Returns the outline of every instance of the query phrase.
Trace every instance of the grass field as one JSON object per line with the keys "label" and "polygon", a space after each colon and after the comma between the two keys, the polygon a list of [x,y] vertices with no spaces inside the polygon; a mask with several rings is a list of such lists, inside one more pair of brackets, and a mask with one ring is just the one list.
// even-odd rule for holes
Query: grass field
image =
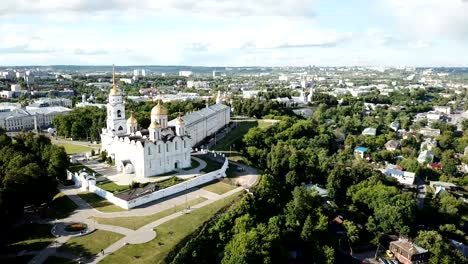
{"label": "grass field", "polygon": [[264,129],[268,128],[275,124],[278,121],[274,120],[266,120],[261,119],[257,120],[258,123],[258,127]]}
{"label": "grass field", "polygon": [[203,160],[207,163],[207,165],[202,171],[206,173],[211,172],[217,170],[219,170],[222,166],[223,164],[213,161],[212,160],[207,158],[203,158],[202,156],[196,156],[199,158]]}
{"label": "grass field", "polygon": [[81,198],[87,202],[93,207],[98,210],[102,212],[115,212],[126,211],[126,210],[117,206],[113,204],[93,193],[87,192],[83,192],[85,193],[80,193],[78,194]]}
{"label": "grass field", "polygon": [[94,148],[90,147],[76,144],[69,143],[65,143],[61,142],[62,143],[56,143],[57,145],[62,146],[64,147],[67,154],[73,154],[90,152],[94,149],[96,150],[98,148]]}
{"label": "grass field", "polygon": [[102,184],[98,183],[97,185],[98,187],[114,194],[122,192],[130,189],[131,188],[127,185],[118,185],[115,183],[111,181],[108,181]]}
{"label": "grass field", "polygon": [[66,196],[62,193],[58,193],[53,199],[52,201],[45,210],[42,216],[45,218],[58,219],[60,219],[68,217],[71,213],[77,209],[77,205]]}
{"label": "grass field", "polygon": [[157,235],[155,239],[147,243],[134,245],[127,245],[103,259],[100,263],[110,263],[115,264],[123,263],[127,264],[130,263],[134,264],[147,263],[161,263],[166,255],[183,239],[192,233],[205,222],[215,215],[219,210],[226,206],[234,203],[234,202],[241,193],[237,193],[206,206],[167,222],[155,228]]}
{"label": "grass field", "polygon": [[52,225],[46,224],[28,224],[20,227],[14,230],[13,237],[9,237],[5,245],[5,252],[12,253],[17,253],[23,250],[32,251],[36,250],[40,250],[44,248],[52,242],[54,238],[51,232]]}
{"label": "grass field", "polygon": [[238,170],[239,166],[235,165],[237,164],[229,163],[228,169],[226,170],[226,174],[228,178],[234,177],[238,175]]}
{"label": "grass field", "polygon": [[202,188],[202,189],[221,195],[234,189],[238,187],[219,181],[218,181],[214,183],[213,183]]}
{"label": "grass field", "polygon": [[[223,139],[219,140],[217,144],[213,148],[213,150],[220,151],[229,151],[231,146],[238,140],[242,139],[243,136],[247,133],[249,129],[258,125],[257,121],[251,120],[247,121],[241,121],[237,122],[238,126],[232,129]],[[232,148],[233,151],[236,148]]]}
{"label": "grass field", "polygon": [[200,164],[198,161],[192,158],[191,161],[191,167],[183,169],[184,170],[190,170],[198,167]]}
{"label": "grass field", "polygon": [[[166,210],[150,215],[146,216],[130,217],[103,218],[94,218],[98,223],[118,226],[125,227],[131,229],[136,230],[145,225],[177,212],[184,210],[186,208],[186,204],[182,204]],[[201,197],[196,199],[188,201],[187,205],[192,206],[198,204],[207,200],[205,197]]]}
{"label": "grass field", "polygon": [[96,230],[96,231],[88,235],[77,237],[73,237],[70,239],[58,249],[59,251],[68,252],[78,256],[92,257],[99,253],[101,249],[105,249],[106,248],[117,241],[123,237],[123,235],[117,233],[106,231],[100,230]]}

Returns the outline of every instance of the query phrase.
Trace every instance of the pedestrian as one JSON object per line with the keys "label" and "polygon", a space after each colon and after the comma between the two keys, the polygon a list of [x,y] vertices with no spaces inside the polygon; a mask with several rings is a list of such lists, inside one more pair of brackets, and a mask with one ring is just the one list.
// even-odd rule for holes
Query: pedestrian
{"label": "pedestrian", "polygon": [[104,251],[105,250],[101,249],[101,254],[104,255]]}

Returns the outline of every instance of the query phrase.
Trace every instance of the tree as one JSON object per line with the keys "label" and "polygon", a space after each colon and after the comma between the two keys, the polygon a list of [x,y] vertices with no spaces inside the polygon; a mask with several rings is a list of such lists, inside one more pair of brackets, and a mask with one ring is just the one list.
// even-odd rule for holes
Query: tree
{"label": "tree", "polygon": [[451,245],[436,231],[420,231],[417,236],[415,240],[416,244],[428,250],[431,255],[429,261],[430,264],[439,264],[462,263],[468,263],[467,259],[458,251]]}
{"label": "tree", "polygon": [[352,244],[356,243],[359,239],[359,231],[357,227],[353,222],[348,220],[344,220],[343,223],[343,225],[346,230],[347,236],[349,240],[351,243]]}

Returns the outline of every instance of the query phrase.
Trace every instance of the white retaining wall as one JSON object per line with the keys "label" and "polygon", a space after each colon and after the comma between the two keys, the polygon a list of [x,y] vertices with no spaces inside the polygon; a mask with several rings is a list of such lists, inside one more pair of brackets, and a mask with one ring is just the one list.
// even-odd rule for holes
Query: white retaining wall
{"label": "white retaining wall", "polygon": [[93,192],[99,196],[120,207],[125,209],[129,209],[178,193],[209,182],[226,176],[226,171],[229,164],[228,159],[226,158],[222,167],[218,170],[198,176],[194,178],[158,191],[127,201],[114,196],[113,194],[96,186],[95,177],[82,172],[81,174],[68,172],[69,178],[75,182],[75,186],[78,186],[83,191]]}

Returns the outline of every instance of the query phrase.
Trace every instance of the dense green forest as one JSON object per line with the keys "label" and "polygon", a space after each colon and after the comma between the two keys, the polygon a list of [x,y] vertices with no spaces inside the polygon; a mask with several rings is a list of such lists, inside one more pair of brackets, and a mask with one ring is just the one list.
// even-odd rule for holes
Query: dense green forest
{"label": "dense green forest", "polygon": [[57,181],[66,179],[66,172],[69,162],[68,158],[63,147],[52,145],[50,139],[42,135],[37,136],[32,133],[23,133],[18,135],[13,138],[8,137],[4,131],[0,131],[0,222],[4,224],[9,224],[19,217],[23,212],[24,208],[30,206],[37,207],[52,200],[57,191]]}
{"label": "dense green forest", "polygon": [[[362,99],[346,97],[340,105],[333,102],[326,96],[315,98],[313,119],[306,119],[284,116],[277,116],[281,121],[270,128],[253,128],[237,143],[249,164],[259,167],[264,172],[252,195],[246,194],[243,200],[232,210],[207,226],[170,261],[178,263],[285,263],[292,261],[299,263],[353,263],[349,256],[351,252],[374,251],[385,235],[395,235],[412,239],[431,252],[430,263],[467,263],[463,255],[450,244],[449,238],[466,244],[468,240],[465,230],[468,209],[462,200],[448,193],[427,197],[425,207],[417,207],[416,190],[402,188],[396,180],[386,177],[376,169],[386,161],[395,162],[417,173],[422,179],[451,181],[464,186],[468,178],[452,168],[463,162],[463,155],[456,155],[468,145],[468,129],[461,133],[455,133],[455,127],[440,123],[432,124],[443,132],[438,138],[438,145],[433,151],[442,165],[442,170],[435,170],[415,161],[421,142],[421,137],[413,137],[403,140],[401,150],[388,154],[383,145],[390,139],[397,139],[398,135],[388,127],[389,123],[398,120],[404,128],[416,128],[417,124],[411,121],[414,113],[440,103],[434,94],[421,91],[415,91],[395,97],[393,104],[409,105],[404,111],[396,111],[389,106],[379,107],[374,111],[366,111]],[[356,146],[367,146],[370,150],[371,162],[355,157],[352,150]],[[320,197],[316,191],[306,185],[311,183],[321,185],[328,190],[328,199]],[[378,128],[378,135],[374,137],[361,135],[362,130],[369,126]],[[338,215],[345,219],[341,225],[332,224]],[[247,107],[255,104],[240,101],[236,107]],[[399,160],[396,156],[405,157]]]}

